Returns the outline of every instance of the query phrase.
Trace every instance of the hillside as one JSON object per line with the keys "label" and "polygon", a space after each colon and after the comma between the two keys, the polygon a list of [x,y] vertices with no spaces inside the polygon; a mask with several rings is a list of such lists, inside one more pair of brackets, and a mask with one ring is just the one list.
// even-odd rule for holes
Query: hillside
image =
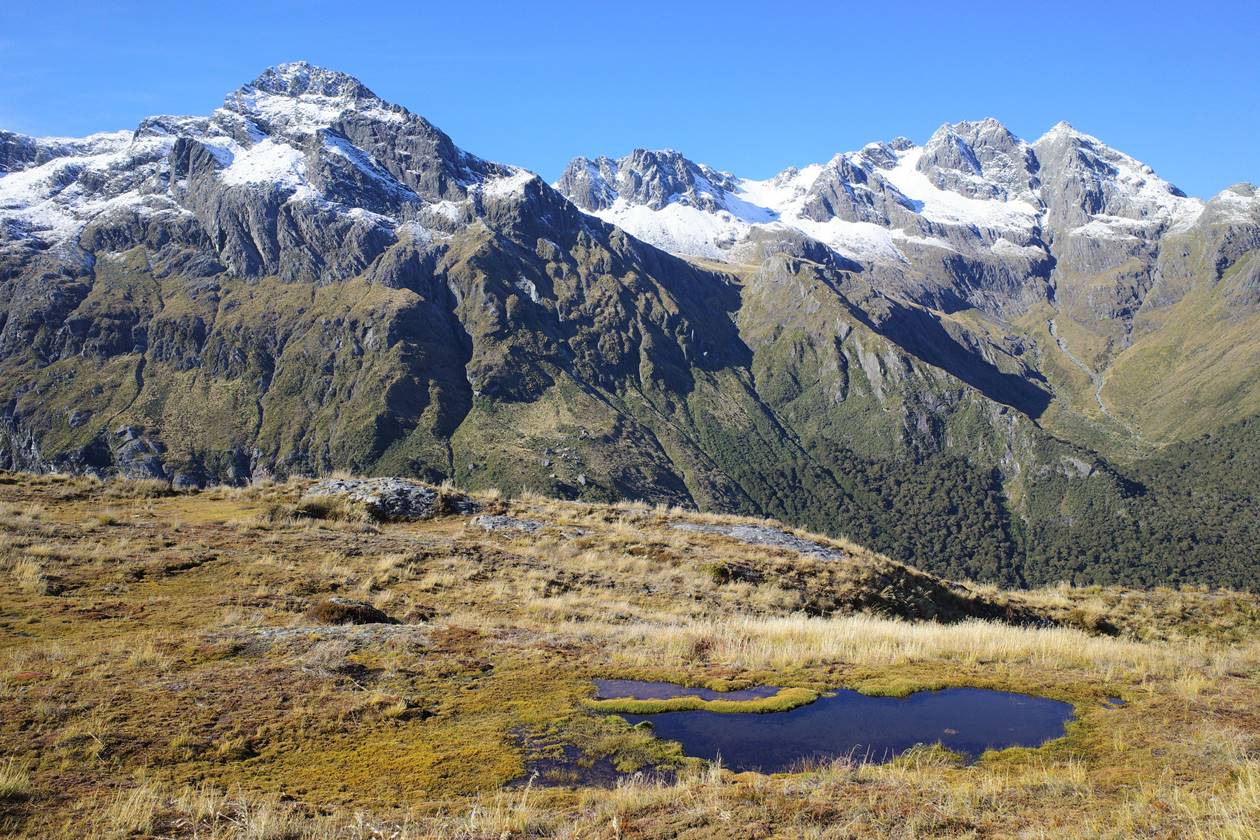
{"label": "hillside", "polygon": [[[1029,143],[991,119],[943,126],[921,146],[901,137],[754,182],[668,152],[637,151],[621,160],[580,158],[554,187],[527,171],[466,152],[437,127],[345,74],[299,62],[267,69],[206,116],[152,116],[132,130],[72,139],[0,134],[0,467],[161,480],[186,488],[352,472],[597,502],[643,500],[719,513],[769,517],[861,543],[937,574],[1023,588],[1057,583],[1258,587],[1260,538],[1248,522],[1220,513],[1249,506],[1256,479],[1231,453],[1253,450],[1256,248],[1260,241],[1260,202],[1245,184],[1206,201],[1186,196],[1140,162],[1063,123]],[[1193,451],[1207,460],[1182,471],[1165,466]]]}
{"label": "hillside", "polygon": [[[316,496],[309,481],[173,493],[163,484],[7,473],[0,477],[0,826],[12,836],[213,838],[452,837],[725,837],[734,829],[772,836],[895,836],[1246,837],[1255,833],[1260,733],[1260,602],[1250,595],[1198,590],[1053,589],[1016,592],[941,580],[861,548],[773,523],[636,504],[607,505],[417,489],[434,519],[381,522],[343,494]],[[815,695],[840,687],[900,696],[921,688],[976,686],[1048,696],[1072,703],[1077,721],[1045,747],[990,752],[970,767],[940,751],[917,750],[890,764],[832,763],[778,776],[727,773],[586,704],[601,677],[654,679],[724,689],[768,683]]]}

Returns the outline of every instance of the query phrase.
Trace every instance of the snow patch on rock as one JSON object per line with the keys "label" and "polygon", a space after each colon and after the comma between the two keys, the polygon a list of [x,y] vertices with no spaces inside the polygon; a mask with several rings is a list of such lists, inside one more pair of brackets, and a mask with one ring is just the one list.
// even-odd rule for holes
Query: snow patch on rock
{"label": "snow patch on rock", "polygon": [[268,138],[249,148],[237,153],[229,166],[220,173],[220,177],[225,184],[236,186],[258,184],[267,184],[282,189],[310,188],[306,173],[305,154],[300,150],[282,141]]}

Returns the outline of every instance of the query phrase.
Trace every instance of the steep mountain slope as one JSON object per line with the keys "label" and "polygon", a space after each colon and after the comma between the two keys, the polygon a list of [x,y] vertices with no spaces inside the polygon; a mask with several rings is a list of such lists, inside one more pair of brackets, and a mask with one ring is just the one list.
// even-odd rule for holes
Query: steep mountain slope
{"label": "steep mountain slope", "polygon": [[[0,136],[0,466],[169,478],[180,486],[346,470],[592,499],[637,498],[773,517],[860,541],[948,576],[1027,584],[1059,579],[1253,584],[1256,570],[1230,557],[1182,560],[1153,520],[1136,541],[1103,544],[1108,516],[1145,522],[1146,486],[1092,451],[1127,455],[1150,444],[1136,429],[1138,398],[1123,398],[1122,351],[1161,358],[1159,313],[1199,305],[1206,265],[1223,300],[1244,296],[1254,273],[1255,197],[1244,187],[1202,208],[1130,161],[1063,127],[1029,146],[992,121],[942,128],[923,149],[900,139],[764,182],[743,181],[670,153],[638,152],[623,161],[576,161],[554,189],[529,172],[469,155],[435,127],[343,74],[300,63],[271,68],[206,117],[152,117],[132,131],[71,140]],[[1111,242],[1112,227],[1134,237],[1130,267],[1106,275],[1142,299],[1123,327],[1088,320],[1106,270],[1081,242]],[[1086,216],[1055,208],[1076,201]]]}
{"label": "steep mountain slope", "polygon": [[[972,466],[990,464],[1001,478],[1008,549],[1027,580],[1107,580],[1114,573],[1148,585],[1179,576],[1171,570],[1221,566],[1234,581],[1254,580],[1253,539],[1211,511],[1236,510],[1253,494],[1254,481],[1233,455],[1253,451],[1251,426],[1224,427],[1257,413],[1255,307],[1248,295],[1255,282],[1258,209],[1254,188],[1241,184],[1206,203],[1187,197],[1137,161],[1062,123],[1031,145],[992,120],[943,126],[921,149],[902,137],[762,181],[743,179],[688,160],[679,153],[637,151],[620,160],[576,158],[556,185],[585,210],[668,249],[748,276],[742,331],[753,336],[758,284],[766,281],[771,323],[788,305],[778,286],[791,271],[769,254],[806,245],[848,276],[834,287],[836,297],[901,350],[961,379],[993,402],[1010,406],[1067,441],[1113,458],[1119,467],[1038,436],[995,451],[993,427],[954,427],[935,405],[919,429],[938,429],[934,439],[912,445],[916,476],[933,475],[930,486],[967,486],[972,499],[985,481],[936,476],[940,456],[956,451]],[[955,555],[946,538],[933,545],[920,539],[940,520],[904,512],[860,537],[898,556]],[[852,448],[861,456],[881,455],[854,438],[864,425],[846,412],[850,405],[811,404],[804,437],[823,453]],[[1213,452],[1212,467],[1188,473],[1189,489],[1166,467],[1184,452]],[[793,370],[791,354],[760,352],[764,383]],[[813,354],[840,330],[822,328],[803,340],[794,333],[792,354]],[[877,491],[920,507],[923,495],[901,478]],[[1223,435],[1161,453],[1158,447],[1224,429]],[[810,318],[794,310],[783,322],[798,327]],[[951,573],[976,574],[976,559]],[[908,533],[888,536],[909,520]]]}
{"label": "steep mountain slope", "polygon": [[[756,393],[747,347],[735,323],[742,293],[731,277],[690,266],[585,215],[533,175],[468,156],[422,119],[382,102],[350,77],[299,64],[275,68],[230,96],[210,118],[153,118],[129,138],[113,135],[72,146],[24,139],[12,146],[46,152],[7,160],[6,318],[0,337],[10,378],[6,460],[15,465],[171,476],[179,484],[331,470],[392,471],[601,497],[632,496],[828,521],[845,493]],[[757,438],[755,450],[734,444]]]}
{"label": "steep mountain slope", "polygon": [[[883,294],[920,308],[997,356],[1019,356],[1030,384],[1042,392],[1038,400],[990,389],[988,394],[1040,420],[1060,435],[1123,458],[1170,440],[1187,439],[1253,412],[1247,380],[1256,356],[1239,354],[1236,336],[1218,346],[1234,352],[1222,371],[1206,345],[1197,359],[1178,359],[1157,369],[1166,389],[1198,393],[1206,377],[1221,376],[1198,406],[1179,405],[1171,418],[1138,403],[1150,388],[1149,359],[1165,346],[1160,338],[1125,356],[1130,347],[1154,331],[1191,291],[1203,293],[1232,270],[1245,290],[1255,271],[1250,261],[1259,231],[1254,189],[1242,184],[1207,203],[1186,197],[1139,162],[1062,123],[1032,144],[1018,139],[994,119],[942,126],[922,148],[903,138],[835,156],[828,164],[786,170],[768,181],[742,179],[690,161],[677,152],[634,152],[621,160],[576,158],[556,184],[581,208],[681,255],[736,264],[759,263],[763,239],[806,237],[828,248]],[[1197,293],[1171,317],[1210,344],[1227,331],[1214,329],[1221,319]],[[909,348],[914,338],[899,334],[898,343]]]}

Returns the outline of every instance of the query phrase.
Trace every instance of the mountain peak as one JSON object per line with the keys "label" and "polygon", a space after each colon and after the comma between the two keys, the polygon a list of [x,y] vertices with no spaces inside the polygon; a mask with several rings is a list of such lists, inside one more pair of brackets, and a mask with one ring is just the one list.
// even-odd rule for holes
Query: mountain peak
{"label": "mountain peak", "polygon": [[1031,198],[1035,183],[1035,163],[1030,157],[1027,145],[994,117],[942,125],[927,142],[917,166],[937,187],[980,199],[1022,197]]}
{"label": "mountain peak", "polygon": [[965,120],[954,123],[943,123],[932,136],[954,134],[966,136],[973,136],[988,133],[995,133],[1013,136],[1007,127],[999,120],[991,116],[978,120]]}
{"label": "mountain peak", "polygon": [[1023,142],[1000,121],[992,117],[987,117],[979,120],[966,120],[954,123],[943,123],[932,135],[924,147],[938,146],[944,143],[955,143],[960,140],[972,147],[986,146],[998,146],[1006,148],[1014,148]]}
{"label": "mountain peak", "polygon": [[343,72],[320,67],[303,61],[278,64],[265,70],[256,78],[225,97],[224,109],[248,118],[269,132],[276,130],[298,134],[308,134],[337,122],[349,112],[362,112],[378,120],[397,121],[407,116],[405,109],[384,101],[354,77]]}
{"label": "mountain peak", "polygon": [[309,95],[344,99],[379,98],[356,78],[346,73],[317,66],[305,61],[296,61],[278,64],[266,69],[254,80],[239,91],[247,91],[252,89],[273,95],[297,97]]}
{"label": "mountain peak", "polygon": [[1037,140],[1034,145],[1042,144],[1059,140],[1066,140],[1080,142],[1090,142],[1103,145],[1098,138],[1080,131],[1066,121],[1059,121]]}
{"label": "mountain peak", "polygon": [[693,161],[677,150],[671,148],[657,149],[635,148],[628,154],[616,160],[604,157],[594,159],[576,158],[571,162],[556,184],[557,188],[584,210],[593,211],[607,209],[620,197],[632,204],[645,206],[652,210],[661,210],[671,203],[678,202],[716,212],[723,207],[723,195],[737,188],[736,180],[732,175]]}

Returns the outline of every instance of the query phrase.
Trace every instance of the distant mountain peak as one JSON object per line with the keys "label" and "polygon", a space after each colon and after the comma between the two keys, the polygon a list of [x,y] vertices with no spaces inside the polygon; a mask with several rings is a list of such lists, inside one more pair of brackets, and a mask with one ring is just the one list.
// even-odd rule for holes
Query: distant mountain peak
{"label": "distant mountain peak", "polygon": [[[338,226],[337,236],[352,236],[366,250],[321,248],[348,254],[356,267],[406,226],[427,205],[442,201],[463,202],[476,190],[493,200],[515,193],[517,168],[487,162],[458,148],[446,134],[404,108],[384,101],[351,75],[300,61],[274,65],[226,96],[222,107],[205,116],[154,116],[142,120],[135,131],[77,139],[0,137],[0,227],[35,243],[71,241],[100,218],[163,214],[209,231],[221,244],[220,258],[228,269],[247,276],[297,265],[286,254],[319,250],[297,235],[281,241],[270,223],[282,205],[293,218],[303,217],[304,237]],[[337,260],[312,255],[309,276],[342,275],[343,268],[324,268]],[[428,220],[433,224],[453,226],[447,215]]]}
{"label": "distant mountain peak", "polygon": [[996,118],[987,118],[942,125],[926,143],[918,167],[936,186],[973,198],[980,199],[1018,197],[1031,198],[1036,185],[1036,163],[1030,153],[1028,144],[1016,136]]}
{"label": "distant mountain peak", "polygon": [[1076,135],[1080,134],[1067,120],[1061,120],[1055,124],[1043,135],[1041,139],[1054,135]]}
{"label": "distant mountain peak", "polygon": [[[728,261],[746,258],[744,245],[792,229],[838,251],[843,257],[865,263],[909,264],[913,252],[962,254],[1005,263],[1048,260],[1050,241],[1073,237],[1112,242],[1153,241],[1165,232],[1182,232],[1194,225],[1205,205],[1159,177],[1151,167],[1062,121],[1032,143],[1016,135],[992,116],[941,125],[922,146],[902,137],[834,155],[828,162],[788,169],[767,180],[741,178],[690,159],[675,150],[636,150],[619,160],[577,158],[555,186],[582,209],[673,253]],[[1224,200],[1238,203],[1247,197],[1230,193]]]}
{"label": "distant mountain peak", "polygon": [[953,123],[943,123],[932,136],[955,135],[965,137],[972,137],[986,135],[1008,136],[1017,139],[1013,133],[1000,121],[993,117],[987,117],[977,120],[965,120]]}
{"label": "distant mountain peak", "polygon": [[602,156],[592,160],[584,157],[574,158],[555,185],[583,210],[596,211],[610,208],[619,198],[632,205],[642,205],[654,210],[661,210],[673,203],[681,203],[714,212],[724,209],[724,194],[736,188],[735,179],[729,174],[691,160],[678,150],[634,148],[628,155],[616,160]]}
{"label": "distant mountain peak", "polygon": [[1042,147],[1050,144],[1066,142],[1078,145],[1095,146],[1106,149],[1111,148],[1103,141],[1097,137],[1077,129],[1070,123],[1066,121],[1059,121],[1033,143],[1033,147]]}

